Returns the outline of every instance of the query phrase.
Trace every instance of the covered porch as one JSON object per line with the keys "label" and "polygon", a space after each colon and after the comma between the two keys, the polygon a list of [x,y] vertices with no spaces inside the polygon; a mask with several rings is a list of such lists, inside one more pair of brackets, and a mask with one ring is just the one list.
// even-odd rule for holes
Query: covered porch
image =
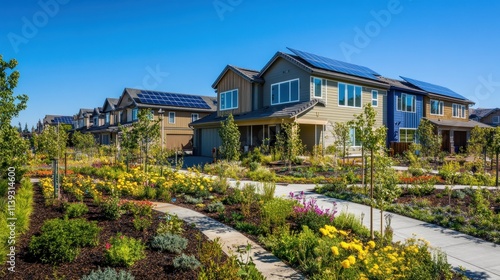
{"label": "covered porch", "polygon": [[465,152],[467,149],[468,142],[470,138],[470,132],[475,126],[482,127],[489,127],[491,126],[475,121],[471,120],[465,121],[443,120],[435,120],[429,119],[429,121],[435,125],[436,129],[436,133],[441,136],[442,140],[441,150],[446,152],[453,153]]}

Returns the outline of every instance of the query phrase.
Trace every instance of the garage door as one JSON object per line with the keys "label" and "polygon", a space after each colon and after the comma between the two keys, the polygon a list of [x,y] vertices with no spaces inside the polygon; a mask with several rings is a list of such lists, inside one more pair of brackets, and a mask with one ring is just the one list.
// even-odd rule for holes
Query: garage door
{"label": "garage door", "polygon": [[212,151],[213,147],[217,147],[218,149],[221,144],[221,141],[218,132],[218,128],[210,128],[206,129],[201,129],[201,137],[199,145],[200,147],[201,155],[203,156],[207,156],[211,157],[212,155]]}

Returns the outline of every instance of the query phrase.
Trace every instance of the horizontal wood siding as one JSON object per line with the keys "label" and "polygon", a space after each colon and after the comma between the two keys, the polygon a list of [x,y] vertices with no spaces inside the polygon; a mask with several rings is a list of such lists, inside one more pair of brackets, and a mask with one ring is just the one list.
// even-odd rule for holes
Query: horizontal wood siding
{"label": "horizontal wood siding", "polygon": [[[342,106],[338,106],[338,81],[327,80],[327,105],[325,106],[318,105],[300,118],[320,120],[325,120],[331,123],[340,122],[346,122],[354,119],[354,115],[358,115],[363,113],[363,108],[357,108]],[[378,90],[378,106],[374,108],[376,112],[376,126],[381,126],[388,121],[384,115],[384,110],[386,99],[383,97],[387,94],[385,90],[362,86],[362,105],[369,103],[371,103],[371,90]],[[352,84],[348,82],[343,83]]]}
{"label": "horizontal wood siding", "polygon": [[419,95],[411,94],[416,97],[416,112],[409,112],[397,111],[397,98],[401,96],[403,92],[396,91],[396,92],[389,95],[391,100],[391,105],[390,109],[393,115],[392,120],[388,125],[388,138],[389,142],[395,141],[398,142],[399,140],[399,128],[418,128],[420,121],[423,116],[423,101],[423,96]]}
{"label": "horizontal wood siding", "polygon": [[310,101],[310,75],[306,71],[291,63],[279,57],[275,62],[266,72],[263,78],[266,82],[263,89],[263,107],[271,106],[271,85],[277,83],[295,79],[299,78],[299,101]]}
{"label": "horizontal wood siding", "polygon": [[[231,70],[229,70],[222,78],[219,83],[217,87],[218,97],[218,115],[227,115],[231,113],[234,115],[236,115],[252,111],[252,83],[242,77]],[[232,90],[238,89],[238,108],[236,109],[225,110],[221,111],[220,108],[220,93]]]}
{"label": "horizontal wood siding", "polygon": [[[461,121],[468,122],[469,111],[468,108],[467,104],[463,103],[459,101],[455,102],[445,101],[446,100],[441,100],[438,98],[432,98],[432,100],[439,100],[444,102],[444,114],[443,116],[435,115],[431,115],[430,112],[430,102],[431,98],[425,96],[424,100],[425,104],[425,108],[424,112],[426,118],[431,119],[438,120],[436,119],[447,120]],[[452,117],[452,104],[459,104],[466,105],[466,107],[465,118],[460,118]]]}
{"label": "horizontal wood siding", "polygon": [[481,118],[481,122],[492,125],[498,125],[498,123],[494,123],[493,120],[495,116],[500,116],[500,111],[492,113],[491,114],[482,119]]}

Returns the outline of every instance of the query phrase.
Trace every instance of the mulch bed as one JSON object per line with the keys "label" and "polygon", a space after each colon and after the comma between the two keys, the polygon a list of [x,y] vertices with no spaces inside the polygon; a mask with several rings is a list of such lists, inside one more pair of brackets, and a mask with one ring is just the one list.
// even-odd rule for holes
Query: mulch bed
{"label": "mulch bed", "polygon": [[[89,199],[84,200],[90,211],[82,217],[90,221],[97,221],[102,230],[99,239],[99,246],[92,248],[82,248],[77,258],[71,263],[65,263],[54,266],[37,261],[28,252],[28,247],[31,237],[40,233],[40,228],[46,220],[63,217],[62,206],[45,206],[44,199],[39,186],[35,184],[34,209],[31,219],[29,232],[18,238],[17,248],[16,273],[3,274],[7,271],[7,266],[3,264],[0,273],[0,278],[13,279],[78,279],[96,269],[107,267],[104,257],[104,244],[118,232],[141,240],[146,243],[154,236],[157,227],[163,214],[153,211],[153,223],[150,229],[144,232],[137,231],[132,224],[132,215],[123,215],[118,221],[110,221],[103,218],[98,207]],[[175,270],[173,266],[173,259],[178,255],[154,251],[146,249],[146,258],[138,262],[128,269],[136,279],[196,279],[198,271],[183,271]],[[188,247],[183,251],[187,254],[194,254],[198,259],[198,247],[199,241],[197,236],[201,234],[201,240],[205,241],[209,240],[197,230],[185,224],[183,236],[188,239]]]}

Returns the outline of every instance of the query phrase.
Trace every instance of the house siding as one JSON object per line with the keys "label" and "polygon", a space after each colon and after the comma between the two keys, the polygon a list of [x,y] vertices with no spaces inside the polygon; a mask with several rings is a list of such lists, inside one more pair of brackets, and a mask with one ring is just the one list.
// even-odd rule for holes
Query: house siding
{"label": "house siding", "polygon": [[[432,97],[425,97],[424,99],[425,105],[425,109],[424,113],[426,118],[436,120],[440,119],[443,120],[450,120],[468,122],[469,110],[467,104],[459,101],[453,101],[455,102],[448,101],[441,99]],[[430,99],[435,100],[444,101],[444,111],[442,116],[440,115],[431,115],[430,112]],[[466,106],[465,117],[466,118],[460,118],[452,117],[452,104],[457,104],[464,105]]]}
{"label": "house siding", "polygon": [[[399,91],[391,91],[388,96],[388,107],[391,113],[388,116],[388,142],[399,142],[399,128],[418,128],[420,121],[424,114],[423,112],[424,105],[423,107],[424,100],[423,96],[405,92]],[[415,112],[411,112],[397,111],[397,98],[401,96],[404,93],[416,96],[416,108]]]}
{"label": "house siding", "polygon": [[306,71],[291,63],[287,61],[282,58],[278,58],[275,62],[265,73],[263,77],[266,82],[263,88],[263,98],[262,103],[264,107],[271,106],[271,85],[277,83],[295,79],[299,79],[299,101],[310,101],[310,75]]}
{"label": "house siding", "polygon": [[498,123],[494,123],[493,121],[494,117],[499,116],[500,116],[500,111],[498,111],[493,113],[481,119],[481,123],[482,122],[486,124],[497,126],[500,124]]}
{"label": "house siding", "polygon": [[[218,112],[218,116],[231,114],[236,115],[241,114],[252,111],[252,83],[242,77],[230,69],[222,78],[218,84],[217,88],[218,98]],[[226,110],[220,110],[220,93],[232,90],[238,89],[238,108],[234,109]]]}

